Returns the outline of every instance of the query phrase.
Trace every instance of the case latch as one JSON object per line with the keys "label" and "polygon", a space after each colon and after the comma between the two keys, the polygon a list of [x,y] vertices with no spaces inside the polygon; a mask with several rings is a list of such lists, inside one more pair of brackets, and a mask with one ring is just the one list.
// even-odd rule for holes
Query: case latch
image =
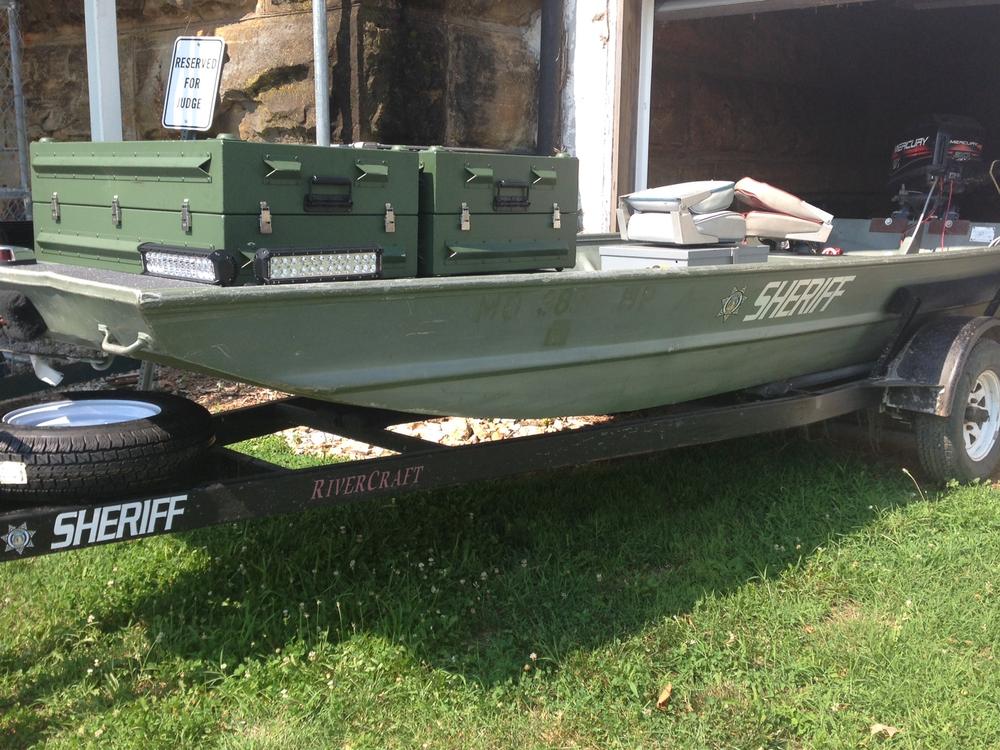
{"label": "case latch", "polygon": [[183,199],[181,207],[180,220],[182,232],[187,233],[191,232],[191,215],[189,199]]}
{"label": "case latch", "polygon": [[118,195],[114,195],[111,204],[111,216],[112,224],[116,227],[121,227],[122,219],[121,207]]}
{"label": "case latch", "polygon": [[385,233],[395,233],[396,229],[396,220],[394,208],[391,203],[385,203]]}
{"label": "case latch", "polygon": [[471,217],[468,203],[462,201],[461,207],[460,230],[463,231],[471,231]]}
{"label": "case latch", "polygon": [[61,211],[60,204],[57,192],[53,192],[51,199],[51,216],[54,222],[59,222],[61,219]]}
{"label": "case latch", "polygon": [[260,201],[259,204],[260,208],[259,221],[259,233],[268,235],[273,233],[271,210],[267,202],[265,201]]}
{"label": "case latch", "polygon": [[553,203],[552,221],[552,225],[554,229],[561,229],[561,212],[558,203]]}

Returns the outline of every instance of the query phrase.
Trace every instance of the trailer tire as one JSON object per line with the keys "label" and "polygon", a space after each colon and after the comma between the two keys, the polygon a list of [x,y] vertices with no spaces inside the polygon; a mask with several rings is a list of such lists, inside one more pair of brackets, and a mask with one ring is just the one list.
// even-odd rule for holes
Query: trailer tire
{"label": "trailer tire", "polygon": [[191,471],[215,439],[211,416],[203,407],[181,397],[158,393],[123,391],[96,391],[58,394],[42,402],[32,399],[13,401],[0,408],[0,504],[9,508],[40,504],[95,501],[154,489],[184,471]]}
{"label": "trailer tire", "polygon": [[1000,461],[1000,344],[990,339],[982,339],[974,347],[956,384],[950,416],[946,417],[920,413],[916,415],[915,430],[918,453],[923,469],[932,479],[943,482],[954,479],[964,483],[988,478],[994,474]]}

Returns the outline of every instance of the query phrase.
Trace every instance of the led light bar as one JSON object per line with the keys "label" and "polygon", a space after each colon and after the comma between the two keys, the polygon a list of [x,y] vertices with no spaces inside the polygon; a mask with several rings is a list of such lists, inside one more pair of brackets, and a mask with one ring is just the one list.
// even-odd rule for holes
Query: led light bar
{"label": "led light bar", "polygon": [[224,286],[230,284],[235,280],[237,273],[236,263],[232,256],[222,251],[207,252],[148,243],[139,246],[139,251],[143,266],[143,273],[148,275]]}
{"label": "led light bar", "polygon": [[359,247],[355,248],[290,249],[261,249],[256,252],[254,262],[256,276],[262,283],[271,284],[356,280],[381,278],[382,269],[382,249],[377,247]]}

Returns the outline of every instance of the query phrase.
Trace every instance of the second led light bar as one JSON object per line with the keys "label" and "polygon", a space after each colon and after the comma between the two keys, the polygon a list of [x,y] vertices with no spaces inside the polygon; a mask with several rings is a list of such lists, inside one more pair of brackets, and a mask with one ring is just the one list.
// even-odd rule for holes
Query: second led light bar
{"label": "second led light bar", "polygon": [[382,249],[375,247],[306,250],[302,249],[261,249],[256,252],[254,262],[255,274],[260,281],[266,284],[296,283],[370,279],[380,278],[382,270]]}

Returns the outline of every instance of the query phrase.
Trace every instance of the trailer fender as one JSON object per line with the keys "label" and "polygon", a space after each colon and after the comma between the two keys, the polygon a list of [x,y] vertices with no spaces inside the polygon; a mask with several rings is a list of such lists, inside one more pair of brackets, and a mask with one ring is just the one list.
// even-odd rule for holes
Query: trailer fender
{"label": "trailer fender", "polygon": [[955,386],[963,371],[967,360],[975,344],[984,337],[1000,341],[1000,320],[986,316],[945,316],[932,321],[917,331],[888,366],[885,377],[877,381],[886,388],[883,400],[885,406],[906,411],[926,413],[944,417],[950,416]]}

